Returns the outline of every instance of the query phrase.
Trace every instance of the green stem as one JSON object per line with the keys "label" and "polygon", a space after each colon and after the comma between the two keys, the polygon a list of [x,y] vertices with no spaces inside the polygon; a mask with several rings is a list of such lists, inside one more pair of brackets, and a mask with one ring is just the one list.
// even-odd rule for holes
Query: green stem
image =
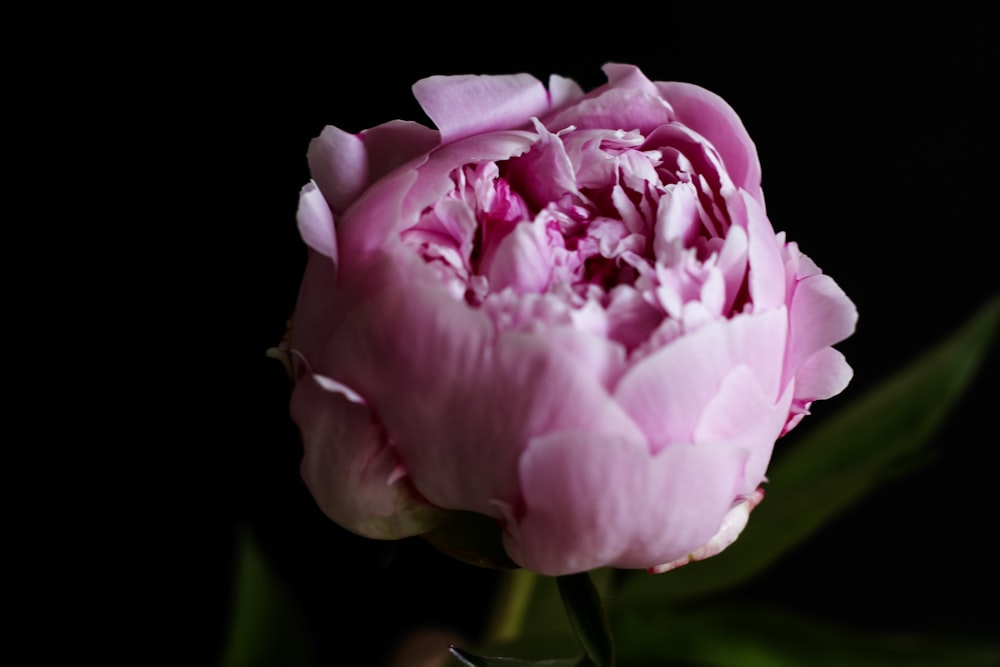
{"label": "green stem", "polygon": [[590,664],[596,667],[615,667],[616,661],[613,637],[607,612],[589,572],[574,574],[557,577],[556,583],[571,625],[586,654]]}
{"label": "green stem", "polygon": [[512,569],[501,572],[498,592],[485,633],[484,641],[487,646],[512,641],[520,635],[526,614],[532,595],[537,575],[527,569]]}

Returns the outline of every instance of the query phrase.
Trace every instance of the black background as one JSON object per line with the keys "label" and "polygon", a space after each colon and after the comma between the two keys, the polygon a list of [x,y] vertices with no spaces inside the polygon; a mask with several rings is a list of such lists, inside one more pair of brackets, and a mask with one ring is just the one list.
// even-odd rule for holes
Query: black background
{"label": "black background", "polygon": [[[114,463],[125,486],[116,490],[116,540],[105,562],[124,597],[102,624],[115,626],[135,663],[211,664],[225,634],[237,528],[248,525],[306,613],[326,664],[380,664],[407,629],[436,624],[473,637],[479,630],[495,579],[492,572],[453,562],[416,539],[390,544],[359,539],[325,519],[297,477],[301,446],[287,412],[289,387],[280,365],[263,354],[281,338],[306,258],[294,221],[298,190],[308,179],[305,148],[327,123],[354,132],[394,118],[424,119],[409,90],[415,80],[433,74],[530,72],[545,81],[551,72],[575,78],[586,90],[604,82],[599,66],[608,61],[636,63],[651,79],[691,81],[719,93],[740,113],[760,152],[769,218],[844,287],[860,308],[858,332],[840,347],[856,371],[854,383],[842,396],[816,406],[802,433],[964,321],[997,290],[996,60],[984,17],[964,14],[880,18],[842,10],[799,14],[759,10],[682,12],[665,6],[581,16],[578,10],[489,6],[401,12],[375,6],[338,14],[240,15],[217,20],[195,15],[152,21],[112,58],[119,65],[135,57],[140,74],[123,76],[109,120],[126,142],[116,171],[142,205],[129,210],[134,251],[117,281],[130,315],[121,337],[134,346],[115,430],[123,434],[127,449]],[[775,602],[858,628],[976,635],[995,634],[997,575],[989,543],[996,500],[996,354],[932,445],[936,457],[918,471],[887,484],[740,593],[749,598]],[[363,650],[369,660],[337,660]],[[795,433],[778,447],[794,447]]]}

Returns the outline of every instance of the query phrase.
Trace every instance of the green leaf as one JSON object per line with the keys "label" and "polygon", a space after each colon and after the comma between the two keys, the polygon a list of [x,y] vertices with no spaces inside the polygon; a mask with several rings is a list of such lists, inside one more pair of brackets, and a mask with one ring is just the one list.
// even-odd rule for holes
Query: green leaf
{"label": "green leaf", "polygon": [[557,578],[557,585],[571,624],[586,654],[596,667],[614,667],[615,663],[614,643],[607,614],[597,589],[588,572],[563,576]]}
{"label": "green leaf", "polygon": [[449,649],[462,665],[469,667],[583,667],[586,659],[581,657],[558,659],[532,660],[516,658],[494,657],[484,657],[475,655],[453,646]]}
{"label": "green leaf", "polygon": [[431,531],[422,535],[425,539],[442,552],[454,558],[480,567],[500,569],[511,569],[519,567],[507,555],[502,542],[502,532],[496,519],[477,513],[461,511],[448,511],[444,516],[439,525]]}
{"label": "green leaf", "polygon": [[304,630],[304,619],[281,582],[277,579],[248,531],[243,531],[239,534],[235,586],[229,636],[218,667],[267,667],[273,665],[285,665],[289,667],[303,667],[313,665],[312,646]]}
{"label": "green leaf", "polygon": [[678,665],[705,667],[803,667],[883,667],[888,664],[906,667],[990,667],[1000,664],[1000,644],[973,643],[954,639],[900,634],[883,634],[847,629],[801,615],[753,605],[706,606],[687,605],[681,609],[637,609],[616,616],[614,625],[622,665]]}
{"label": "green leaf", "polygon": [[722,554],[656,577],[639,572],[626,575],[614,602],[616,606],[646,605],[686,599],[725,589],[748,579],[775,562],[783,554],[816,532],[827,520],[852,505],[922,453],[918,450],[928,442],[977,372],[994,342],[1000,322],[1000,296],[989,301],[968,323],[924,355],[820,423],[772,466],[768,474],[767,499],[755,510],[742,536]]}

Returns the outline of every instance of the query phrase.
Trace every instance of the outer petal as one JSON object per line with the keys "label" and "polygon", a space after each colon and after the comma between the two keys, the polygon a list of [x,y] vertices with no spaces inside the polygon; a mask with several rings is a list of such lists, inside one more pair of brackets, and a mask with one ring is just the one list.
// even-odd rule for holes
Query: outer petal
{"label": "outer petal", "polygon": [[497,514],[496,499],[513,505],[519,495],[516,470],[518,457],[531,438],[570,427],[641,436],[636,426],[608,395],[601,372],[592,374],[545,336],[510,332],[497,336],[487,316],[444,294],[438,286],[421,278],[422,269],[415,265],[405,268],[409,283],[384,290],[351,312],[349,324],[330,335],[324,363],[333,378],[354,388],[372,404],[393,440],[417,489],[435,506]]}
{"label": "outer petal", "polygon": [[736,448],[719,447],[704,449],[687,446],[670,447],[654,458],[642,442],[596,432],[562,432],[534,440],[519,464],[524,501],[523,516],[508,518],[504,545],[513,559],[528,568],[554,577],[608,565],[623,567],[649,567],[685,556],[709,540],[718,530],[733,499],[735,482],[742,474],[743,454]]}
{"label": "outer petal", "polygon": [[291,412],[302,433],[304,455],[301,466],[302,477],[323,512],[337,523],[354,532],[368,537],[395,539],[426,532],[434,526],[441,512],[419,497],[405,478],[399,478],[398,460],[366,406],[351,401],[344,394],[324,389],[316,376],[306,371],[297,380],[291,401]]}
{"label": "outer petal", "polygon": [[759,488],[745,500],[737,504],[728,511],[718,532],[706,543],[693,552],[682,558],[650,568],[650,573],[655,574],[663,573],[694,561],[701,560],[716,555],[725,549],[737,539],[747,524],[750,513],[763,498],[764,494],[763,490]]}
{"label": "outer petal", "polygon": [[656,82],[656,86],[675,111],[677,121],[686,125],[707,138],[715,147],[722,157],[727,170],[737,187],[744,189],[763,206],[764,202],[761,187],[761,169],[756,148],[739,117],[728,103],[714,93],[692,84],[675,82]]}
{"label": "outer petal", "polygon": [[778,399],[781,360],[784,356],[788,317],[783,307],[757,315],[740,315],[732,319],[713,322],[666,345],[638,363],[626,373],[616,388],[615,397],[645,433],[655,452],[670,442],[695,442],[696,428],[703,412],[722,387],[724,379],[736,366],[745,365],[752,373],[764,393],[772,402]]}
{"label": "outer petal", "polygon": [[853,376],[853,371],[847,363],[843,354],[831,347],[827,347],[820,350],[808,358],[797,371],[795,378],[795,399],[807,403],[817,400],[824,400],[837,395],[845,389]]}
{"label": "outer petal", "polygon": [[559,75],[554,74],[550,76],[548,85],[550,101],[550,108],[557,109],[574,102],[583,97],[584,92],[576,81]]}
{"label": "outer petal", "polygon": [[349,207],[369,184],[369,171],[368,154],[361,136],[345,132],[333,126],[326,126],[320,134],[310,142],[307,158],[311,175],[333,211],[339,214]]}
{"label": "outer petal", "polygon": [[325,199],[314,181],[310,181],[301,190],[296,218],[300,234],[304,242],[312,249],[330,259],[336,265],[338,256],[336,235],[333,216]]}
{"label": "outer petal", "polygon": [[374,183],[397,167],[424,155],[438,145],[441,133],[415,122],[399,120],[394,120],[366,130],[362,133],[368,153],[369,168],[368,175],[368,183]]}
{"label": "outer petal", "polygon": [[549,109],[549,95],[542,83],[529,74],[495,76],[485,75],[433,76],[421,80],[413,85],[413,93],[423,109],[439,129],[443,143],[449,143],[464,137],[500,130],[520,128],[526,125],[532,116],[542,116]]}
{"label": "outer petal", "polygon": [[843,340],[853,333],[857,319],[856,307],[832,278],[824,274],[814,274],[803,279],[795,285],[789,312],[790,328],[788,352],[785,365],[785,376],[790,377],[798,372],[807,359],[820,350]]}
{"label": "outer petal", "polygon": [[750,495],[763,481],[775,442],[781,433],[788,415],[792,399],[792,390],[789,386],[778,400],[763,390],[748,367],[740,365],[727,374],[718,393],[711,399],[701,415],[695,430],[695,442],[726,442],[741,446],[749,453],[744,478],[738,489],[739,495]]}

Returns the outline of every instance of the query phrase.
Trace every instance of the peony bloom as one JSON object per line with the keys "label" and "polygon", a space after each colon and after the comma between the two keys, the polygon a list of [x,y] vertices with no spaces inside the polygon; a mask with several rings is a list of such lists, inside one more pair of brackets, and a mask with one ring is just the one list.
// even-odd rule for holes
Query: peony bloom
{"label": "peony bloom", "polygon": [[757,501],[775,441],[803,418],[812,402],[842,392],[852,374],[842,355],[830,347],[853,333],[857,310],[834,281],[772,227],[765,211],[757,152],[737,115],[721,98],[692,84],[651,82],[633,65],[608,64],[608,84],[585,94],[574,81],[553,75],[547,87],[530,75],[429,77],[414,84],[414,94],[438,130],[398,119],[354,135],[329,126],[308,147],[312,181],[302,189],[297,220],[310,254],[293,320],[290,343],[297,376],[290,409],[304,439],[303,478],[323,511],[335,522],[364,536],[392,539],[429,532],[448,510],[470,511],[495,519],[511,559],[542,574],[561,575],[606,566],[662,571],[719,552],[737,537]]}

